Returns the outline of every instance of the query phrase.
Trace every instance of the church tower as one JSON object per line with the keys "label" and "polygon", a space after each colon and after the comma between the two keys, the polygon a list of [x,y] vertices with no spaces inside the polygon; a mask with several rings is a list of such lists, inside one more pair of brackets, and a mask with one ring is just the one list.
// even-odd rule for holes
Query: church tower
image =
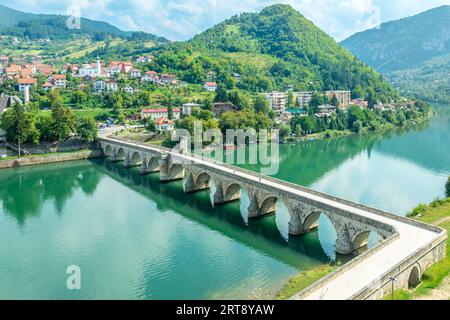
{"label": "church tower", "polygon": [[99,76],[101,75],[101,64],[99,56],[97,56],[96,65],[96,75]]}

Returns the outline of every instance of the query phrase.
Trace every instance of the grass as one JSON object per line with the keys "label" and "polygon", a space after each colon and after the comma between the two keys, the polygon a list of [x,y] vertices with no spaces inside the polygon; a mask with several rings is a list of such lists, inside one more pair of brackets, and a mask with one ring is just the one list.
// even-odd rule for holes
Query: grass
{"label": "grass", "polygon": [[[447,248],[447,254],[445,258],[431,267],[423,274],[421,283],[415,290],[398,290],[394,292],[394,300],[413,300],[419,297],[425,296],[431,293],[433,289],[438,288],[446,277],[450,275],[450,240],[447,238],[446,250]],[[433,224],[445,229],[450,235],[450,221],[446,218],[450,219],[450,198],[441,200],[439,199],[433,201],[429,206],[421,204],[410,213],[409,216],[417,220],[427,223]],[[383,299],[388,300],[392,298],[390,294]]]}
{"label": "grass", "polygon": [[306,271],[299,274],[290,279],[276,295],[276,299],[281,300],[286,300],[309,286],[322,278],[336,270],[340,266],[334,265],[323,265],[318,267],[311,270]]}

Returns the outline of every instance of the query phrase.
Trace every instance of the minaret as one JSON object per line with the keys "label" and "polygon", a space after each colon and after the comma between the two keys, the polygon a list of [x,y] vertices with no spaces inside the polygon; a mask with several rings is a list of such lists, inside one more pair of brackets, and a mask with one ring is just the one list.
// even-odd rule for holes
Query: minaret
{"label": "minaret", "polygon": [[101,64],[99,56],[97,56],[96,65],[96,72],[97,76],[100,76],[101,74]]}

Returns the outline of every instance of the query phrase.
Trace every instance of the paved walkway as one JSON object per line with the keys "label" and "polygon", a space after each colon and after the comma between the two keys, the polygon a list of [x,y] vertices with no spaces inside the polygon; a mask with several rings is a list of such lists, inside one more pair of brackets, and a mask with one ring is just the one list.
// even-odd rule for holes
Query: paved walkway
{"label": "paved walkway", "polygon": [[[309,192],[298,188],[289,187],[281,182],[277,183],[272,179],[266,179],[257,173],[252,173],[237,167],[231,168],[222,164],[205,159],[180,154],[176,152],[169,152],[176,157],[181,157],[192,162],[213,168],[216,170],[229,173],[272,188],[276,188],[340,209],[386,224],[393,226],[397,229],[399,236],[397,240],[395,240],[381,249],[347,270],[338,276],[332,281],[326,284],[321,289],[310,293],[305,299],[318,300],[343,300],[349,298],[375,281],[402,261],[411,256],[419,249],[429,243],[438,238],[439,234],[430,230],[402,221],[383,216],[332,200]],[[160,148],[137,143],[126,142],[127,145],[147,149],[151,151],[161,152]],[[111,139],[112,142],[124,142]]]}

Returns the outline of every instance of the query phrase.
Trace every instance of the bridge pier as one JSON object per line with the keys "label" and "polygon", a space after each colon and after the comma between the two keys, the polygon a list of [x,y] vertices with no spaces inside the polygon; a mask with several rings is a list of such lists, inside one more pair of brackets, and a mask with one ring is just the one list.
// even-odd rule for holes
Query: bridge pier
{"label": "bridge pier", "polygon": [[241,186],[236,183],[222,181],[218,179],[215,179],[215,184],[216,190],[214,196],[214,203],[215,205],[219,205],[238,200],[241,198]]}
{"label": "bridge pier", "polygon": [[335,228],[337,236],[336,245],[336,253],[344,255],[355,254],[360,249],[368,245],[368,239],[371,230],[370,227],[360,222],[352,220],[336,215],[330,214],[326,214],[332,223]]}
{"label": "bridge pier", "polygon": [[165,182],[166,182],[183,179],[185,174],[185,170],[182,164],[178,164],[173,162],[170,156],[165,155],[164,154],[159,161],[160,175],[160,181]]}
{"label": "bridge pier", "polygon": [[265,193],[252,188],[251,187],[248,191],[250,202],[248,209],[248,218],[258,218],[268,214],[274,213],[276,210],[276,204],[278,199],[275,195]]}
{"label": "bridge pier", "polygon": [[295,201],[289,199],[285,199],[284,202],[288,210],[289,214],[291,218],[289,224],[289,234],[295,236],[304,234],[312,231],[318,228],[321,211],[308,204]]}

